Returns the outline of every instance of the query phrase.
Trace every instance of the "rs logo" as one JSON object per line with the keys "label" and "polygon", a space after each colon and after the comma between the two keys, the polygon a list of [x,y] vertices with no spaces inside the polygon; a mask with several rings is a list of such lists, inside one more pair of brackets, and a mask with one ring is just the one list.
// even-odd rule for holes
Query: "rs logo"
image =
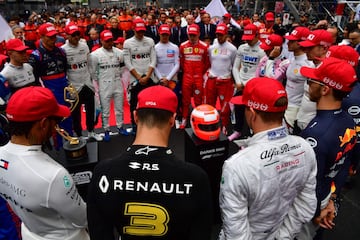
{"label": "rs logo", "polygon": [[159,205],[155,204],[144,203],[134,202],[130,202],[125,204],[124,215],[126,216],[130,216],[130,225],[123,227],[123,233],[125,234],[143,236],[161,236],[165,235],[168,231],[169,214],[166,209]]}

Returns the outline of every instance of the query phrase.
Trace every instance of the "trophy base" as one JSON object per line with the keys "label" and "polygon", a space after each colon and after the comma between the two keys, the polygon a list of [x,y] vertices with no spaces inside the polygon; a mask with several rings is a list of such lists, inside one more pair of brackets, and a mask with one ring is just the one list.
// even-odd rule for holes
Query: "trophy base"
{"label": "trophy base", "polygon": [[69,143],[71,142],[67,141],[63,144],[63,148],[65,152],[66,158],[69,160],[81,160],[87,158],[87,149],[86,144],[87,144],[86,140],[80,139],[78,144],[71,144]]}

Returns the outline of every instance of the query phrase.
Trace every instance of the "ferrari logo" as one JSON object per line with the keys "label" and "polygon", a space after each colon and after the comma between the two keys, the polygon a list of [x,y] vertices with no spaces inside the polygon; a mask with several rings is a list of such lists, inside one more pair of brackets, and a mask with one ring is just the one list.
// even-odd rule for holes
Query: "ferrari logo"
{"label": "ferrari logo", "polygon": [[199,51],[199,48],[195,48],[194,51],[196,53],[200,52]]}

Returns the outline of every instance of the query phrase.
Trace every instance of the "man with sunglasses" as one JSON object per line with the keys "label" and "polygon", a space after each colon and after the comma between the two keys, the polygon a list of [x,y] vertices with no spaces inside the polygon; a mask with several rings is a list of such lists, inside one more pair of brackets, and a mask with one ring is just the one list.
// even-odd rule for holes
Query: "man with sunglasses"
{"label": "man with sunglasses", "polygon": [[72,112],[73,124],[74,130],[78,137],[82,137],[81,114],[81,105],[84,104],[86,112],[86,124],[89,138],[93,138],[97,141],[101,141],[102,137],[94,132],[95,115],[94,88],[91,78],[88,66],[89,49],[86,43],[80,40],[80,29],[74,24],[70,24],[65,27],[65,32],[67,36],[67,41],[61,48],[65,51],[67,60],[67,76],[69,81],[76,89],[78,93],[79,101],[77,105]]}
{"label": "man with sunglasses", "polygon": [[[357,139],[355,124],[351,116],[341,108],[343,98],[347,96],[352,89],[356,81],[356,74],[354,68],[346,61],[330,57],[325,59],[319,64],[317,68],[302,67],[300,70],[301,74],[308,78],[309,92],[309,99],[316,103],[317,112],[315,117],[302,132],[301,136],[307,140],[314,149],[316,156],[318,172],[316,178],[317,181],[316,186],[317,208],[312,221],[305,225],[303,230],[297,238],[298,240],[313,239],[318,228],[332,229],[335,225],[333,221],[336,215],[335,200],[346,180],[349,163]],[[336,189],[332,189],[332,184],[336,180]],[[343,179],[338,178],[343,175]]]}
{"label": "man with sunglasses", "polygon": [[86,212],[86,205],[79,194],[72,178],[68,171],[43,151],[43,145],[55,131],[55,127],[62,119],[70,116],[70,111],[68,107],[59,104],[51,91],[47,88],[30,86],[23,88],[14,93],[7,104],[6,115],[9,121],[9,133],[11,137],[10,142],[0,148],[0,196],[6,200],[22,221],[21,231],[23,240],[47,239],[76,240],[89,240],[86,230],[87,225]]}

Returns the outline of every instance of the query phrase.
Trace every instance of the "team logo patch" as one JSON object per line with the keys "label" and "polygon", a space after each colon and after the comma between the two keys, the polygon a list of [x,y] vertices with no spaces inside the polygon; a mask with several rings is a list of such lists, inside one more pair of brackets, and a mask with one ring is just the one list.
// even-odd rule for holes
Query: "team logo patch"
{"label": "team logo patch", "polygon": [[200,52],[199,51],[199,48],[195,48],[194,51],[196,53]]}
{"label": "team logo patch", "polygon": [[69,178],[67,177],[69,176],[64,176],[63,179],[64,185],[67,189],[68,188],[71,186],[71,182]]}
{"label": "team logo patch", "polygon": [[189,48],[184,48],[184,54],[189,54],[193,53],[193,48],[191,47],[187,47]]}
{"label": "team logo patch", "polygon": [[167,52],[167,57],[170,58],[174,57],[175,55],[175,50],[168,49]]}
{"label": "team logo patch", "polygon": [[158,150],[158,148],[152,148],[148,146],[147,146],[143,148],[141,148],[135,151],[135,155],[148,155],[149,153],[150,152]]}
{"label": "team logo patch", "polygon": [[1,159],[0,162],[0,167],[6,170],[8,169],[9,163],[8,161]]}
{"label": "team logo patch", "polygon": [[310,146],[313,148],[317,147],[317,143],[316,139],[312,137],[308,137],[307,139],[306,137],[306,141],[310,144]]}
{"label": "team logo patch", "polygon": [[99,187],[102,192],[105,193],[108,191],[109,186],[109,182],[106,176],[104,175],[103,175],[100,180],[99,183]]}

